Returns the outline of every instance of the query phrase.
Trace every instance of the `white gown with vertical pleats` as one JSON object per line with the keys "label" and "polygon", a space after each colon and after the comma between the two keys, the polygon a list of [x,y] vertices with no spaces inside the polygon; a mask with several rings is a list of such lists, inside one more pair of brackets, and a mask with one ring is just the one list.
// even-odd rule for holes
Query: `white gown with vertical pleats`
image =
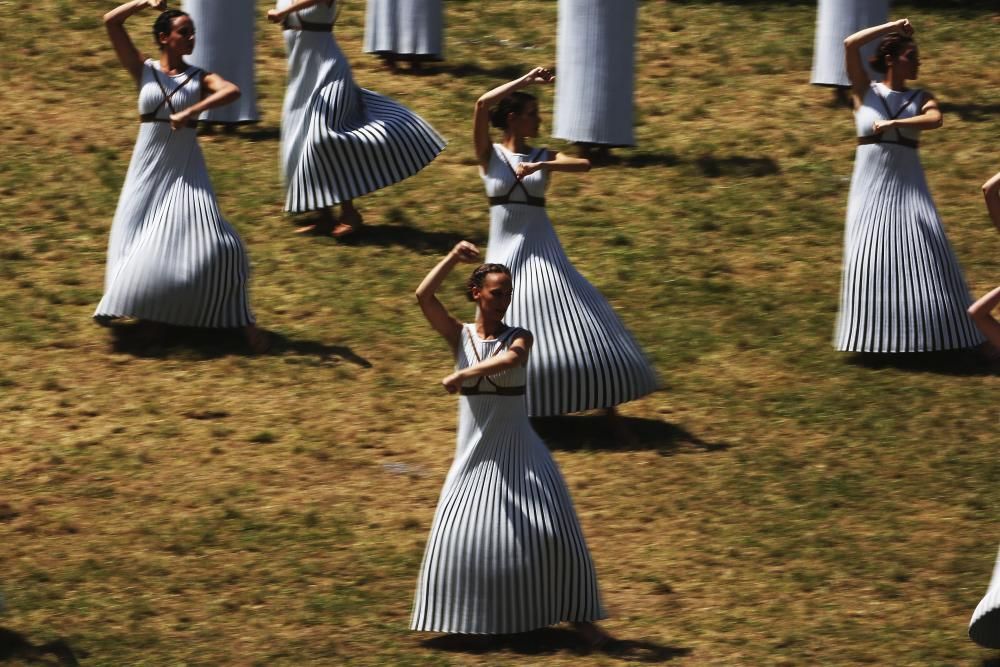
{"label": "white gown with vertical pleats", "polygon": [[[929,191],[917,148],[893,142],[919,140],[920,130],[891,128],[884,133],[885,142],[858,146],[850,189],[845,234],[840,309],[837,320],[834,344],[837,350],[860,352],[920,352],[972,347],[984,340],[965,311],[971,303],[969,291]],[[907,118],[920,114],[925,97],[920,91],[895,92],[880,83],[873,83],[855,115],[858,137],[872,136],[874,122],[892,117]]]}
{"label": "white gown with vertical pleats", "polygon": [[[502,634],[522,632],[562,622],[593,622],[604,617],[594,566],[580,527],[567,487],[548,449],[531,427],[523,396],[515,393],[525,385],[525,369],[521,367],[465,383],[464,393],[474,386],[479,393],[460,396],[456,455],[442,490],[418,578],[411,624],[413,630],[453,633]],[[506,350],[519,331],[512,327],[495,339],[480,339],[473,325],[464,325],[455,367],[465,368]]]}
{"label": "white gown with vertical pleats", "polygon": [[[203,71],[192,66],[174,77],[162,73],[156,60],[145,61],[139,84],[139,113],[155,115],[156,121],[140,122],[138,136],[111,229],[108,251],[104,295],[94,315],[98,319],[127,316],[175,325],[205,327],[237,327],[254,323],[248,296],[249,263],[243,243],[234,228],[221,216],[194,128],[172,130],[168,120],[172,108],[180,111],[200,101]],[[170,104],[164,103],[164,89],[170,97]]]}

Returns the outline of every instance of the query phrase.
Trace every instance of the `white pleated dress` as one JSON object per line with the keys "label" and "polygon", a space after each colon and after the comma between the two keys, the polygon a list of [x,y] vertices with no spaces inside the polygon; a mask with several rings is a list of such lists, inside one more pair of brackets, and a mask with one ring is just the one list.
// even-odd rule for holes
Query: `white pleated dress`
{"label": "white pleated dress", "polygon": [[[812,84],[845,87],[849,87],[850,83],[846,69],[846,59],[844,40],[852,34],[862,29],[883,24],[888,20],[889,0],[819,0],[818,4],[811,80]],[[873,54],[878,44],[878,39],[862,48],[862,60],[867,65],[867,58]]]}
{"label": "white pleated dress", "polygon": [[968,632],[971,639],[983,647],[995,649],[1000,648],[1000,553],[998,553],[991,579],[986,593],[975,609],[969,624]]}
{"label": "white pleated dress", "polygon": [[[430,163],[444,148],[445,142],[428,123],[398,102],[355,85],[350,66],[331,32],[335,14],[333,0],[328,4],[323,2],[288,16],[284,33],[289,62],[289,81],[284,103],[281,137],[282,170],[287,190],[285,210],[293,212],[303,212],[327,207],[375,191],[411,176]],[[279,9],[291,4],[293,0],[278,0]]]}
{"label": "white pleated dress", "polygon": [[194,127],[172,130],[168,120],[172,108],[179,112],[202,99],[201,80],[204,72],[192,66],[174,77],[163,73],[155,60],[145,61],[139,84],[139,112],[146,120],[140,123],[139,133],[111,229],[106,268],[105,291],[94,317],[100,319],[127,316],[175,325],[202,327],[238,327],[254,323],[248,296],[249,261],[240,236],[220,214]]}
{"label": "white pleated dress", "polygon": [[184,0],[181,7],[190,14],[196,30],[195,49],[188,59],[190,63],[208,72],[212,72],[239,86],[242,94],[238,100],[230,104],[205,111],[200,116],[201,121],[213,123],[232,124],[252,123],[259,121],[260,117],[257,106],[254,59],[254,46],[256,11],[256,0]]}
{"label": "white pleated dress", "polygon": [[404,58],[424,60],[440,60],[443,53],[442,39],[443,31],[443,0],[368,0],[367,5],[364,44],[364,52],[388,54]]}
{"label": "white pleated dress", "polygon": [[487,171],[482,175],[490,202],[491,222],[486,262],[504,264],[512,270],[514,293],[506,317],[508,323],[534,332],[535,340],[528,368],[527,408],[531,416],[548,416],[593,409],[608,408],[643,396],[659,388],[656,375],[646,357],[603,296],[570,264],[543,205],[548,175],[541,169],[518,182],[514,174],[517,163],[547,160],[547,148],[536,149],[526,155],[512,153],[494,143]]}
{"label": "white pleated dress", "polygon": [[[561,622],[591,622],[604,618],[594,567],[565,483],[546,446],[530,426],[524,403],[525,368],[520,367],[464,384],[460,398],[456,455],[441,493],[417,583],[411,626],[413,630],[453,633],[500,634],[523,632]],[[479,339],[473,324],[464,326],[456,361],[459,370],[506,350],[519,331],[513,326],[496,339]]]}
{"label": "white pleated dress", "polygon": [[570,141],[611,146],[630,146],[634,144],[633,98],[637,0],[559,0],[553,136]]}
{"label": "white pleated dress", "polygon": [[835,348],[842,351],[891,353],[932,351],[972,347],[984,341],[965,311],[971,303],[969,291],[930,194],[916,145],[920,135],[919,129],[887,130],[879,143],[860,143],[874,140],[872,126],[875,120],[918,116],[926,98],[920,90],[896,92],[881,83],[873,82],[855,116],[859,138],[850,190],[847,213],[840,306],[834,340]]}

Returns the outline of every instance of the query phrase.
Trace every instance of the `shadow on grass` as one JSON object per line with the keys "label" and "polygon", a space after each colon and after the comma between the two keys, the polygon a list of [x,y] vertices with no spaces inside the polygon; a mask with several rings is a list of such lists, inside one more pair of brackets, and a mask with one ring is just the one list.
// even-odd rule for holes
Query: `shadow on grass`
{"label": "shadow on grass", "polygon": [[271,141],[280,139],[280,127],[275,127],[259,125],[253,125],[241,129],[227,136],[230,136],[239,139],[246,139],[252,141]]}
{"label": "shadow on grass", "polygon": [[511,635],[446,635],[433,638],[420,642],[424,647],[435,650],[476,655],[483,655],[489,653],[509,652],[524,656],[537,656],[568,652],[578,655],[595,653],[636,663],[654,664],[667,662],[677,657],[682,657],[691,653],[691,649],[661,645],[652,641],[615,639],[597,651],[592,651],[578,633],[564,628],[547,628],[529,632]]}
{"label": "shadow on grass", "polygon": [[981,667],[1000,667],[1000,657],[996,658],[984,659],[981,664]]}
{"label": "shadow on grass", "polygon": [[577,415],[531,418],[532,426],[551,449],[568,451],[587,450],[609,450],[626,451],[655,450],[663,456],[669,456],[678,452],[682,445],[690,445],[693,449],[706,452],[723,451],[730,448],[726,443],[707,443],[680,426],[671,423],[652,419],[618,416],[618,422],[635,439],[632,443],[621,442],[612,421],[602,414]]}
{"label": "shadow on grass", "polygon": [[1000,113],[1000,104],[980,104],[970,103],[964,104],[942,102],[940,106],[942,113],[953,113],[958,115],[963,121],[972,122],[983,122],[992,121],[997,114]]}
{"label": "shadow on grass", "polygon": [[952,350],[938,352],[877,354],[873,353],[853,353],[847,361],[853,365],[874,370],[891,369],[909,372],[959,376],[984,376],[997,375],[999,370],[996,362],[991,363],[987,361],[978,353],[970,350]]}
{"label": "shadow on grass", "polygon": [[[199,360],[212,359],[231,355],[246,356],[255,356],[245,342],[242,331],[237,329],[215,329],[173,326],[147,322],[140,322],[134,325],[112,328],[112,346],[114,351],[144,358],[173,358]],[[366,368],[373,367],[371,363],[345,346],[330,345],[316,341],[291,338],[279,333],[267,331],[271,344],[270,349],[263,355],[314,357],[322,361],[342,360]]]}
{"label": "shadow on grass", "polygon": [[454,77],[461,78],[472,76],[481,76],[499,79],[510,80],[521,76],[532,68],[532,66],[517,64],[509,64],[492,67],[484,67],[476,63],[444,63],[436,66],[435,70]]}
{"label": "shadow on grass", "polygon": [[76,656],[70,646],[64,640],[57,640],[36,646],[20,633],[0,626],[0,661],[15,660],[22,660],[31,664],[67,666],[75,667],[79,665]]}
{"label": "shadow on grass", "polygon": [[777,162],[768,157],[755,157],[740,155],[717,156],[712,154],[703,154],[696,157],[681,156],[669,151],[659,153],[640,152],[629,155],[615,156],[613,162],[625,167],[640,168],[655,166],[673,167],[683,164],[690,164],[702,175],[709,178],[730,177],[744,178],[749,177],[758,178],[778,174],[780,170]]}
{"label": "shadow on grass", "polygon": [[478,245],[485,243],[485,238],[452,232],[442,232],[428,231],[406,224],[387,224],[365,225],[359,232],[343,238],[339,242],[344,245],[392,247],[404,247],[411,250],[436,254],[444,253],[452,249],[460,240],[468,240]]}

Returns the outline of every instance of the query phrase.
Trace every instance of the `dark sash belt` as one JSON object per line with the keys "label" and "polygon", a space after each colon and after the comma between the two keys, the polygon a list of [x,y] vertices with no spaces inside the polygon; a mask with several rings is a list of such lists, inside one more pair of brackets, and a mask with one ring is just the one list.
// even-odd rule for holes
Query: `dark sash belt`
{"label": "dark sash belt", "polygon": [[287,30],[294,30],[314,32],[331,32],[333,28],[333,23],[317,23],[299,20],[300,25],[292,25],[287,21],[283,23],[283,28]]}
{"label": "dark sash belt", "polygon": [[488,199],[490,206],[510,204],[520,204],[539,207],[545,207],[545,197],[539,197],[527,196],[525,201],[512,200],[509,196],[495,196],[493,197],[488,197]]}
{"label": "dark sash belt", "polygon": [[[155,113],[149,113],[140,115],[140,123],[157,122],[170,123],[170,119],[157,117]],[[185,125],[192,128],[197,127],[198,121],[196,118],[191,118]]]}
{"label": "dark sash belt", "polygon": [[497,387],[488,391],[481,391],[478,386],[464,387],[460,388],[460,394],[465,396],[478,395],[520,396],[525,395],[526,390],[526,386],[508,387]]}
{"label": "dark sash belt", "polygon": [[900,137],[896,140],[885,139],[880,136],[882,135],[870,135],[857,138],[857,144],[862,145],[879,144],[884,143],[902,145],[910,148],[917,149],[919,145],[919,142],[905,137]]}

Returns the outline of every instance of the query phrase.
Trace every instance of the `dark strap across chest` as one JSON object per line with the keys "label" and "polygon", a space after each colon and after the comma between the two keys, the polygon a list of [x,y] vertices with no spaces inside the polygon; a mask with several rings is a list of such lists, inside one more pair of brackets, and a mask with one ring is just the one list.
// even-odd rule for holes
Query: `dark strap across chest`
{"label": "dark strap across chest", "polygon": [[[501,159],[515,177],[515,181],[511,187],[505,194],[501,195],[488,197],[489,206],[512,204],[519,204],[540,207],[545,207],[545,198],[530,195],[523,183],[521,178],[517,177],[516,171],[501,151],[499,155]],[[525,198],[525,201],[517,200],[512,200],[511,197],[516,188],[520,188]],[[546,149],[536,149],[528,156],[529,160],[541,150]]]}
{"label": "dark strap across chest", "polygon": [[[523,396],[527,390],[525,385],[509,387],[499,386],[488,376],[480,376],[474,385],[461,387],[459,393],[464,396],[480,395]],[[468,334],[471,347],[477,363],[482,361],[477,350],[476,343],[467,329],[463,326],[463,334]],[[512,327],[499,338],[498,342],[512,339],[518,328]],[[504,349],[503,344],[498,344],[491,356],[494,356]],[[484,390],[481,383],[485,380],[492,388]]]}
{"label": "dark strap across chest", "polygon": [[[163,118],[157,117],[158,112],[166,105],[171,115],[178,112],[174,106],[172,100],[175,95],[191,81],[194,79],[201,70],[194,67],[190,67],[186,76],[177,85],[171,92],[167,91],[166,87],[161,79],[158,70],[152,66],[149,66],[154,79],[161,91],[163,98],[154,110],[151,112],[140,115],[140,122],[170,122],[169,118]],[[193,126],[197,125],[197,119],[191,119],[186,125]]]}
{"label": "dark strap across chest", "polygon": [[884,138],[883,134],[857,137],[857,145],[885,144],[893,144],[905,146],[916,150],[919,146],[919,141],[907,138],[901,135],[894,139],[890,139]]}
{"label": "dark strap across chest", "polygon": [[[895,139],[889,139],[884,136],[884,132],[880,134],[858,137],[857,141],[858,145],[885,144],[894,144],[916,149],[919,147],[919,141],[905,137],[901,133],[898,128],[894,128],[897,135]],[[906,98],[897,111],[893,112],[890,107],[887,100],[879,91],[874,83],[871,87],[873,92],[880,101],[886,114],[887,120],[894,120],[898,118],[921,93],[919,89],[912,92],[910,96]]]}

